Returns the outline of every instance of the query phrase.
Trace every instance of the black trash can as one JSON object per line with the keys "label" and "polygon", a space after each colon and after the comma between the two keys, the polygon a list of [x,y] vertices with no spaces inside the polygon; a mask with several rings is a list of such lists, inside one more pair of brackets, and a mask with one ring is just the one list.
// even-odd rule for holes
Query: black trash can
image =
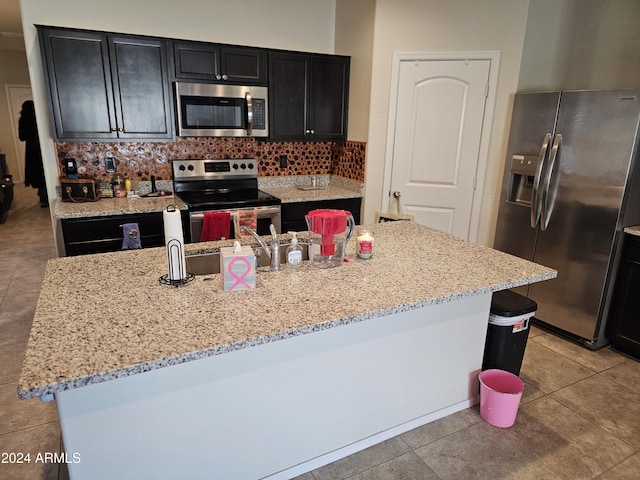
{"label": "black trash can", "polygon": [[510,290],[504,290],[493,293],[483,361],[482,370],[493,369],[505,370],[519,376],[529,333],[529,324],[537,309],[537,303],[530,299]]}

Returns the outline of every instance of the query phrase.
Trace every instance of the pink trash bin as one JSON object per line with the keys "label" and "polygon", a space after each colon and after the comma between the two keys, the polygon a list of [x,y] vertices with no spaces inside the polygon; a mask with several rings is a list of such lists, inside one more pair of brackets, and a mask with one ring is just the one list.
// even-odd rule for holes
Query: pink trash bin
{"label": "pink trash bin", "polygon": [[512,426],[515,422],[520,402],[524,388],[524,384],[519,377],[507,371],[495,369],[490,369],[479,373],[480,389],[480,415],[486,422],[496,427],[505,428]]}

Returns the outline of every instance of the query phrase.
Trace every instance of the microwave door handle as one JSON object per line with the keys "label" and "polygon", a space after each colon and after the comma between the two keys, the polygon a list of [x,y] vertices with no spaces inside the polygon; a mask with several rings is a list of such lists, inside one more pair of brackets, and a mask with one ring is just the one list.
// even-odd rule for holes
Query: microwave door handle
{"label": "microwave door handle", "polygon": [[247,106],[247,134],[249,137],[252,133],[253,115],[253,111],[252,100],[250,92],[246,92],[245,94],[245,98]]}

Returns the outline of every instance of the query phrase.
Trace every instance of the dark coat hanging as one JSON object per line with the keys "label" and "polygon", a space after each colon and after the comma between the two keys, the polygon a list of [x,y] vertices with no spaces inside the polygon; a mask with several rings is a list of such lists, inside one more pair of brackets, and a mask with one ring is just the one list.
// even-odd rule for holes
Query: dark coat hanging
{"label": "dark coat hanging", "polygon": [[33,101],[29,100],[23,103],[19,123],[19,139],[25,142],[25,187],[30,185],[34,188],[40,188],[45,186],[45,180],[38,134],[34,105]]}

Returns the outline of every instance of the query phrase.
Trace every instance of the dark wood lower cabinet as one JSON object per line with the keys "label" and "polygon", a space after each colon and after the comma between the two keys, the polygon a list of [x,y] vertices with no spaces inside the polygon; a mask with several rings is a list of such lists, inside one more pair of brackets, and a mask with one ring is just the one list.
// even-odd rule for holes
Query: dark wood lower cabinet
{"label": "dark wood lower cabinet", "polygon": [[126,223],[138,223],[140,232],[142,248],[164,246],[164,236],[162,212],[150,213],[65,219],[61,220],[66,255],[71,256],[96,253],[102,253],[121,250],[123,242],[123,230],[122,226]]}
{"label": "dark wood lower cabinet", "polygon": [[344,199],[339,199],[318,201],[290,203],[283,203],[281,207],[282,229],[283,234],[289,231],[307,231],[307,226],[305,216],[309,211],[317,209],[337,209],[350,211],[353,216],[356,224],[360,224],[361,198],[348,198]]}
{"label": "dark wood lower cabinet", "polygon": [[637,292],[640,292],[640,237],[626,234],[624,237],[623,254],[616,281],[609,323],[607,332],[613,348],[640,360],[640,296]]}

